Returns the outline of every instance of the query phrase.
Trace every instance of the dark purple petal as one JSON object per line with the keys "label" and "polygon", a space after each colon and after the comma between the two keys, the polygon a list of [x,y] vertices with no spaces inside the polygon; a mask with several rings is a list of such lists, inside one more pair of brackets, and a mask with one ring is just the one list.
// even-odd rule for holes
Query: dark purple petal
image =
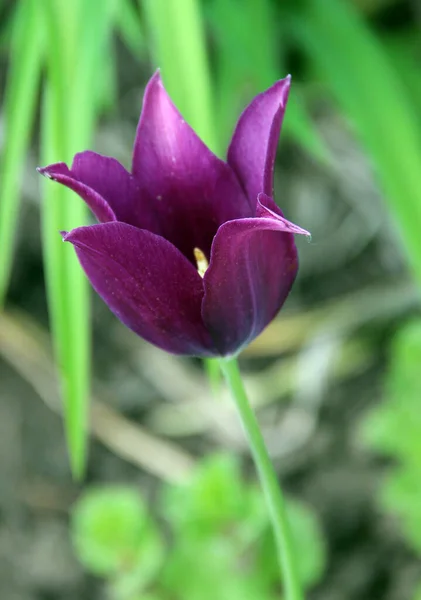
{"label": "dark purple petal", "polygon": [[214,155],[203,143],[179,113],[166,92],[159,74],[157,72],[149,82],[145,92],[143,108],[135,140],[132,172],[141,187],[142,197],[153,206],[159,219],[162,235],[182,251],[184,255],[193,261],[193,248],[198,247],[209,257],[212,240],[220,224],[228,220],[252,215],[246,198],[236,177],[229,166]]}
{"label": "dark purple petal", "polygon": [[311,234],[306,230],[285,219],[282,212],[272,198],[263,193],[259,194],[257,199],[256,216],[262,218],[268,218],[277,220],[281,225],[283,229],[281,230],[294,234],[300,234],[311,238]]}
{"label": "dark purple petal", "polygon": [[212,343],[201,319],[201,304],[203,296],[203,281],[193,266],[171,243],[153,233],[119,222],[114,222],[74,229],[65,235],[64,240],[69,241],[75,246],[79,260],[95,290],[123,323],[143,338],[169,352],[177,354],[204,356],[213,354]]}
{"label": "dark purple petal", "polygon": [[70,169],[62,162],[38,170],[43,174],[75,191],[85,200],[99,221],[104,222],[119,220],[154,232],[159,233],[155,216],[142,201],[138,185],[132,176],[116,159],[104,156],[91,151],[85,151],[75,155],[72,165]]}
{"label": "dark purple petal", "polygon": [[306,231],[289,222],[278,212],[273,211],[272,200],[261,193],[259,197],[261,216],[231,221],[224,224],[219,228],[212,246],[210,265],[204,276],[205,294],[202,307],[203,319],[220,353],[224,355],[238,352],[257,336],[270,323],[284,303],[294,281],[298,267],[297,253],[293,233],[309,234]]}
{"label": "dark purple petal", "polygon": [[228,152],[228,163],[236,173],[246,192],[252,209],[255,209],[258,193],[263,192],[270,196],[273,196],[273,172],[277,146],[286,106],[290,85],[290,75],[284,79],[279,81],[266,91],[256,96],[242,114],[237,124]]}
{"label": "dark purple petal", "polygon": [[110,206],[103,197],[93,189],[76,178],[73,172],[69,169],[65,163],[57,163],[38,169],[39,173],[55,181],[64,185],[78,194],[87,204],[97,219],[101,222],[116,221],[116,216]]}

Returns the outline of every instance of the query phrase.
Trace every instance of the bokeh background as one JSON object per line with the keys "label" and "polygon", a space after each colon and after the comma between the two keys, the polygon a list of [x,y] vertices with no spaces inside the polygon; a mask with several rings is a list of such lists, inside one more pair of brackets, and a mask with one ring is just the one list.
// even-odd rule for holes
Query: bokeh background
{"label": "bokeh background", "polygon": [[[312,232],[312,242],[298,240],[301,266],[293,292],[278,319],[240,356],[246,383],[288,498],[303,584],[312,600],[415,600],[421,598],[421,330],[419,289],[421,282],[421,12],[418,0],[72,0],[1,0],[0,5],[0,473],[0,596],[6,600],[269,600],[281,597],[272,539],[246,446],[230,400],[212,365],[166,355],[126,331],[96,296],[89,313],[88,287],[68,245],[62,244],[57,231],[89,222],[90,217],[75,195],[39,180],[37,165],[64,160],[86,148],[117,157],[128,167],[145,84],[156,67],[161,66],[165,83],[183,114],[215,152],[223,156],[239,112],[253,96],[290,72],[293,86],[276,162],[276,200],[288,218]],[[65,431],[76,476],[86,469],[83,484],[71,477]],[[86,460],[85,429],[89,430],[89,452]]]}

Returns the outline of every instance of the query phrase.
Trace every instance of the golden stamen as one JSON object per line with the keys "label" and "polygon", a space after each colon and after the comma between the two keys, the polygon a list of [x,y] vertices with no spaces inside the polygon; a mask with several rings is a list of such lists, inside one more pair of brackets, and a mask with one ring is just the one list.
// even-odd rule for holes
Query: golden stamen
{"label": "golden stamen", "polygon": [[203,251],[196,247],[193,251],[194,255],[197,265],[197,269],[200,276],[203,277],[209,265],[209,263]]}

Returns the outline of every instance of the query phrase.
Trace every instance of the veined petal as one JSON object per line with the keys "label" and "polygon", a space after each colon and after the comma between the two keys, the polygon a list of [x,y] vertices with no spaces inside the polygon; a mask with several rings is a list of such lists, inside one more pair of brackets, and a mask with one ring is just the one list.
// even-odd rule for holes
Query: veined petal
{"label": "veined petal", "polygon": [[252,215],[247,199],[235,175],[227,164],[216,157],[205,145],[185,121],[168,96],[158,72],[151,79],[145,91],[143,107],[135,140],[132,171],[141,188],[141,193],[153,207],[159,219],[162,235],[182,251],[184,255],[193,261],[193,248],[198,247],[209,257],[212,240],[220,224],[228,220]]}
{"label": "veined petal", "polygon": [[73,190],[86,202],[100,222],[105,222],[118,220],[159,234],[155,215],[142,200],[138,185],[130,173],[115,159],[90,151],[85,151],[75,155],[70,169],[63,163],[57,163],[38,170],[43,174]]}
{"label": "veined petal", "polygon": [[254,210],[258,194],[263,192],[272,197],[273,193],[273,172],[277,146],[285,111],[290,85],[290,75],[284,79],[277,82],[269,89],[255,97],[239,118],[228,152],[227,160],[229,165],[233,168],[249,198],[250,205]]}
{"label": "veined petal", "polygon": [[294,240],[294,233],[309,235],[306,231],[291,223],[278,213],[271,214],[273,206],[264,195],[260,195],[262,211],[267,210],[267,215],[231,221],[222,225],[217,232],[212,247],[210,264],[204,276],[205,293],[202,305],[203,320],[221,354],[226,355],[237,353],[257,336],[270,323],[282,306],[287,297],[296,276],[298,265],[297,252]]}
{"label": "veined petal", "polygon": [[188,355],[206,356],[214,354],[210,337],[203,324],[201,316],[201,303],[203,296],[203,281],[191,263],[168,241],[152,233],[121,222],[114,222],[74,229],[65,235],[64,239],[74,245],[81,264],[94,288],[116,316],[127,326],[146,340],[169,352]]}

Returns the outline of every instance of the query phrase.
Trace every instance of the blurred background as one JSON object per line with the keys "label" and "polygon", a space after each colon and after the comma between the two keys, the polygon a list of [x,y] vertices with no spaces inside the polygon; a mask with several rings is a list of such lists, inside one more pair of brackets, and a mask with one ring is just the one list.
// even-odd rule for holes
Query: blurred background
{"label": "blurred background", "polygon": [[0,556],[0,590],[3,600],[272,600],[282,597],[274,549],[264,507],[244,440],[229,398],[212,365],[166,355],[122,327],[96,295],[89,311],[89,290],[69,246],[62,244],[57,231],[90,222],[84,206],[69,192],[40,180],[35,166],[65,160],[84,148],[114,156],[128,167],[145,84],[158,65],[168,89],[187,120],[218,155],[223,155],[239,113],[254,95],[291,72],[293,84],[276,163],[275,198],[289,219],[312,232],[312,243],[298,239],[301,266],[298,279],[282,313],[240,357],[246,384],[287,495],[303,584],[311,600],[417,600],[421,599],[421,326],[419,289],[421,282],[421,5],[416,0],[93,0],[0,0]]}

